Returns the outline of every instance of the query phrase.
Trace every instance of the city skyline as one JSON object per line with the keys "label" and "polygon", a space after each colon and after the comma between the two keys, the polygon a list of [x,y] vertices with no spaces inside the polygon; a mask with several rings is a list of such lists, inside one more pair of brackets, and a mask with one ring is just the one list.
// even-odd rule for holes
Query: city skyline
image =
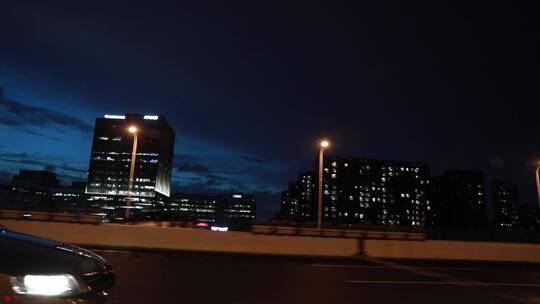
{"label": "city skyline", "polygon": [[[62,178],[75,177],[86,178],[93,120],[105,114],[132,113],[165,114],[178,134],[173,180],[176,192],[192,189],[196,192],[244,191],[257,194],[260,213],[267,217],[279,210],[280,191],[316,158],[318,139],[326,136],[334,141],[329,155],[417,161],[429,164],[434,176],[450,168],[486,171],[486,179],[508,179],[518,181],[523,202],[535,203],[534,162],[540,155],[540,144],[533,140],[539,130],[537,93],[533,85],[537,48],[527,31],[534,19],[523,8],[512,6],[486,8],[482,6],[453,7],[432,3],[422,10],[412,5],[399,5],[395,12],[380,4],[344,9],[338,4],[289,5],[286,10],[278,4],[219,6],[168,3],[149,13],[145,6],[134,2],[127,12],[121,6],[111,5],[106,12],[97,4],[74,6],[67,2],[56,5],[9,3],[0,14],[0,83],[5,89],[0,105],[0,175],[6,180],[21,167],[54,169]],[[493,18],[502,13],[521,16],[517,19]],[[494,27],[508,28],[507,32],[492,33]],[[478,44],[475,37],[482,37],[484,43]]]}
{"label": "city skyline", "polygon": [[[219,176],[209,173],[209,169],[202,165],[190,163],[194,158],[187,155],[175,154],[173,163],[174,171],[177,177],[183,173],[188,176],[190,175],[207,174],[207,184],[182,187],[173,176],[171,188],[173,192],[180,193],[184,192],[198,194],[212,194],[214,195],[227,192],[239,192],[250,193],[261,196],[264,203],[263,207],[264,213],[258,215],[262,218],[270,218],[281,212],[281,207],[280,203],[282,191],[287,188],[287,183],[274,185],[278,192],[251,190],[245,187],[231,187],[227,188],[211,187],[215,185],[219,186],[219,183],[210,182],[209,176],[219,179]],[[50,171],[57,173],[61,183],[66,185],[74,181],[82,181],[86,182],[89,169],[78,168],[68,165],[64,162],[61,164],[43,161],[33,155],[25,153],[1,155],[0,163],[6,163],[14,165],[0,167],[2,174],[0,177],[0,183],[8,183],[10,178],[22,169],[33,169]],[[6,98],[5,95],[0,95],[0,105],[4,105],[8,110],[8,112],[18,112],[12,109],[18,107],[23,108],[25,107],[32,108],[26,105],[18,105],[14,106],[9,103],[17,103]],[[486,185],[487,190],[488,206],[490,217],[495,216],[495,212],[493,203],[494,199],[490,194],[492,185],[488,182]],[[61,119],[66,120],[68,125],[76,126],[78,123],[81,130],[84,122],[77,120],[70,121],[67,116]],[[538,202],[524,200],[520,193],[519,200],[522,204],[527,204],[536,205]],[[123,114],[104,114],[100,118],[125,116]],[[50,111],[49,115],[52,117],[64,115],[63,113]],[[241,156],[247,161],[258,163],[263,160],[250,159],[246,156]],[[23,130],[29,134],[43,137],[43,134],[35,134],[30,130]],[[147,114],[143,114],[147,116],[158,117],[161,115]],[[184,162],[178,164],[178,159],[186,158]],[[380,160],[383,161],[410,161],[408,160]],[[85,162],[90,163],[90,154]],[[39,109],[45,113],[49,110],[46,109]],[[89,132],[90,140],[92,143],[91,136],[92,132]],[[52,140],[59,141],[59,139],[47,138]],[[337,156],[330,154],[331,159]],[[289,177],[289,182],[294,179]],[[516,180],[510,177],[509,180]],[[446,168],[446,170],[455,168]],[[10,168],[7,170],[2,168]],[[497,180],[496,176],[493,180]],[[427,165],[431,168],[430,164]]]}

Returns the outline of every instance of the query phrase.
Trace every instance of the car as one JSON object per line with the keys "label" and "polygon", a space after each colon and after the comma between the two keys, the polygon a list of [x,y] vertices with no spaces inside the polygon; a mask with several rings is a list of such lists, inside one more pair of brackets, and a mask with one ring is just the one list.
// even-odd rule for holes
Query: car
{"label": "car", "polygon": [[76,246],[12,231],[0,225],[0,303],[29,304],[39,303],[56,304],[70,303],[87,304],[105,304],[118,302],[116,277],[111,266],[100,256],[88,250]]}

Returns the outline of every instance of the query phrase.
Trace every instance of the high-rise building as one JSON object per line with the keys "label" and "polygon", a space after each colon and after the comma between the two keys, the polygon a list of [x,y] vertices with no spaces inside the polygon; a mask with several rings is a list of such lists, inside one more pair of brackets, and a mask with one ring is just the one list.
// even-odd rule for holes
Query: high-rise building
{"label": "high-rise building", "polygon": [[[426,189],[428,185],[429,168],[424,164],[415,162],[378,160],[355,158],[327,157],[324,162],[323,175],[323,223],[328,224],[355,224],[401,226],[423,226],[425,219],[425,210],[429,203],[426,199]],[[318,174],[306,173],[301,175],[299,181],[290,184],[289,190],[283,193],[282,214],[284,218],[291,217],[298,219],[308,217],[315,220],[317,211]]]}
{"label": "high-rise building", "polygon": [[[128,200],[134,211],[144,209],[157,209],[162,208],[170,194],[170,187],[175,137],[175,133],[164,118],[156,115],[144,115],[128,114],[126,115],[106,115],[102,118],[97,118],[94,133],[86,192],[93,207],[98,208],[109,215],[114,214],[120,216]],[[136,150],[132,189],[130,193],[129,188],[129,179],[134,147]]]}
{"label": "high-rise building", "polygon": [[519,222],[519,209],[518,186],[517,184],[512,182],[499,180],[494,180],[492,187],[492,192],[495,223],[497,227],[506,228],[514,228],[518,226]]}
{"label": "high-rise building", "polygon": [[401,226],[424,226],[425,213],[427,202],[425,189],[429,180],[429,168],[424,164],[415,162],[378,160],[354,158],[327,157],[324,162],[323,175],[323,221],[338,223]]}
{"label": "high-rise building", "polygon": [[487,213],[485,201],[484,179],[483,172],[471,171],[447,170],[443,175],[433,178],[428,196],[431,203],[428,213],[428,224],[432,226],[455,228],[475,228],[484,227],[488,225]]}
{"label": "high-rise building", "polygon": [[305,172],[300,174],[298,180],[290,183],[287,191],[282,192],[282,198],[281,217],[284,219],[305,220],[309,220],[313,219],[313,204],[314,194],[316,197],[314,176],[313,172]]}

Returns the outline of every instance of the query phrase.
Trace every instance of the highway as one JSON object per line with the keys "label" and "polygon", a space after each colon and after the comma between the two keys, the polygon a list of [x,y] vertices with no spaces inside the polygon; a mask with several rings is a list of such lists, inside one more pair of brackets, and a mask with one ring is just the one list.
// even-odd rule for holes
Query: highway
{"label": "highway", "polygon": [[120,286],[121,303],[212,303],[225,304],[258,303],[335,303],[409,303],[413,304],[432,303],[540,303],[540,265],[528,264],[418,261],[414,262],[377,260],[368,258],[348,259],[332,259],[277,257],[198,253],[158,252],[142,252],[94,250],[109,261],[115,269]]}

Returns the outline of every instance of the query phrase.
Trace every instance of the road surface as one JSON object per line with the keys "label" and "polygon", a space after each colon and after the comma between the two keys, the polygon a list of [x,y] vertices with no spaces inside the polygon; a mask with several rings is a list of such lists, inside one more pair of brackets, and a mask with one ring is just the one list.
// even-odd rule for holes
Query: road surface
{"label": "road surface", "polygon": [[196,253],[138,252],[97,250],[99,254],[106,258],[114,267],[120,286],[120,296],[122,303],[196,303],[234,304],[249,303],[263,304],[268,303],[323,303],[327,304],[402,303],[418,304],[427,303],[540,303],[540,265],[496,263],[446,262],[412,262],[375,260],[367,258],[334,260],[328,259],[275,257]]}

